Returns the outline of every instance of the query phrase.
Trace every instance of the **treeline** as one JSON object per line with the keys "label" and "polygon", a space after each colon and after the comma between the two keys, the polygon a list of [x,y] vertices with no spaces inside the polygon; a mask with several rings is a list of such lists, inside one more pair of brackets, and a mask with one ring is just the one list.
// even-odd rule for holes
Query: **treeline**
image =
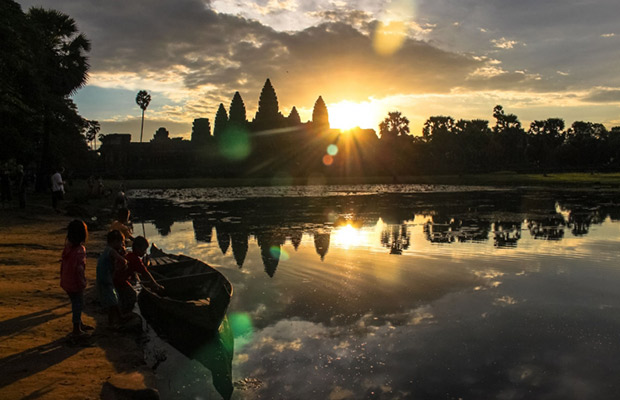
{"label": "treeline", "polygon": [[2,128],[0,132],[0,162],[10,161],[24,165],[30,174],[36,174],[38,187],[41,191],[47,188],[50,173],[55,166],[64,165],[70,170],[79,170],[92,163],[95,157],[88,149],[85,134],[96,135],[97,124],[87,121],[80,116],[75,105],[69,96],[86,83],[89,66],[86,54],[90,49],[90,42],[78,31],[74,20],[61,12],[34,7],[23,13],[19,4],[11,0],[1,0],[0,5],[0,121]]}
{"label": "treeline", "polygon": [[449,116],[432,116],[425,122],[422,136],[411,137],[402,129],[384,129],[384,125],[404,127],[409,122],[398,124],[393,121],[401,117],[399,112],[391,113],[381,125],[381,143],[380,158],[384,166],[388,165],[391,172],[401,174],[411,171],[432,173],[486,172],[504,170],[540,172],[570,170],[589,171],[593,170],[608,171],[620,169],[620,126],[607,130],[602,124],[582,121],[576,121],[566,129],[564,120],[557,118],[533,121],[526,131],[516,115],[506,113],[500,104],[493,109],[494,126],[489,126],[488,120],[456,120]]}

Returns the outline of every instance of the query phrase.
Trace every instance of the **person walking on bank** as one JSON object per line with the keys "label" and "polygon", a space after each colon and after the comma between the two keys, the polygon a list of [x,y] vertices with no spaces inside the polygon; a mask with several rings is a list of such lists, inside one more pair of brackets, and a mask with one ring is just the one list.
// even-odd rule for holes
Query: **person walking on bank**
{"label": "person walking on bank", "polygon": [[0,172],[0,200],[2,203],[3,208],[6,202],[10,207],[10,203],[12,198],[11,194],[10,181],[10,174],[8,164],[1,167]]}
{"label": "person walking on bank", "polygon": [[59,201],[63,199],[65,191],[64,186],[64,182],[61,174],[64,173],[64,168],[61,167],[56,169],[55,173],[51,176],[52,192],[52,204],[53,208],[56,212],[60,212],[58,205]]}
{"label": "person walking on bank", "polygon": [[15,176],[15,181],[19,203],[19,208],[24,209],[26,205],[26,182],[24,174],[24,170],[23,165],[19,164],[17,167],[16,178]]}
{"label": "person walking on bank", "polygon": [[81,316],[84,305],[84,291],[86,287],[85,267],[86,265],[86,250],[84,245],[88,236],[88,232],[86,224],[80,220],[73,220],[68,226],[64,249],[62,253],[60,275],[60,285],[66,292],[71,302],[72,309],[73,337],[81,337],[86,333],[85,331],[94,329],[91,327],[82,323]]}

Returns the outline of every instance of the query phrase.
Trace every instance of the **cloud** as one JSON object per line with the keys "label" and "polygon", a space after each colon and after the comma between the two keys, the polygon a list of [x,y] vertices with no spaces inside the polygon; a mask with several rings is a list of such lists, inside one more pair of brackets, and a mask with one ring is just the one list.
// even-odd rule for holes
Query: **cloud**
{"label": "cloud", "polygon": [[519,44],[519,42],[514,40],[509,40],[503,37],[499,39],[494,39],[490,41],[495,45],[495,47],[502,49],[511,49],[515,47],[515,45]]}
{"label": "cloud", "polygon": [[[288,0],[243,2],[204,1],[200,0],[157,1],[137,0],[129,3],[118,0],[105,2],[58,0],[23,0],[24,8],[38,3],[65,12],[77,20],[78,26],[92,41],[90,84],[109,89],[123,89],[130,92],[145,89],[156,92],[161,99],[174,103],[172,108],[162,109],[157,118],[189,121],[197,117],[213,117],[220,102],[228,106],[233,93],[238,89],[245,101],[249,117],[253,116],[262,84],[269,76],[277,92],[281,108],[311,109],[318,95],[322,95],[328,104],[348,100],[356,102],[421,94],[449,94],[457,90],[506,92],[522,90],[532,93],[574,93],[601,86],[620,87],[620,77],[611,67],[620,55],[614,40],[600,40],[601,36],[608,38],[615,29],[618,4],[615,0],[602,0],[594,6],[575,0],[500,2],[489,0],[463,0],[455,4],[446,0],[418,0],[416,9],[407,15],[407,36],[400,50],[388,57],[379,56],[372,48],[372,32],[391,2],[317,0],[306,2]],[[592,31],[594,20],[598,31]],[[558,71],[571,71],[566,76]]]}
{"label": "cloud", "polygon": [[598,103],[620,103],[620,88],[597,88],[582,99],[587,102]]}

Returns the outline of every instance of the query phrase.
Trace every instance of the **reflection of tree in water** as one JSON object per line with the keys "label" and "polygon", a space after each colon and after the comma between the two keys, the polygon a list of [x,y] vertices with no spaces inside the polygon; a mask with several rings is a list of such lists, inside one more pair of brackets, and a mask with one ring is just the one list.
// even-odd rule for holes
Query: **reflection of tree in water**
{"label": "reflection of tree in water", "polygon": [[280,259],[281,247],[285,242],[285,236],[278,231],[268,231],[266,232],[260,232],[256,234],[257,242],[261,252],[261,256],[266,273],[271,277],[273,277],[276,271]]}
{"label": "reflection of tree in water", "polygon": [[491,225],[490,221],[474,219],[472,220],[454,220],[453,229],[456,230],[456,236],[459,242],[480,242],[488,240],[488,236],[491,229]]}
{"label": "reflection of tree in water", "polygon": [[555,214],[546,218],[534,219],[527,219],[527,226],[533,239],[552,240],[561,240],[564,236],[564,229],[566,225],[564,218],[561,214]]}
{"label": "reflection of tree in water", "polygon": [[452,243],[456,239],[452,229],[456,227],[452,218],[440,215],[436,215],[424,224],[423,229],[427,239],[432,243]]}
{"label": "reflection of tree in water", "polygon": [[330,239],[331,233],[329,232],[326,233],[324,232],[317,231],[313,233],[314,239],[315,248],[317,253],[321,257],[321,261],[323,261],[328,251],[330,243]]}
{"label": "reflection of tree in water", "polygon": [[598,209],[586,209],[578,208],[570,211],[568,219],[568,225],[571,229],[571,232],[576,236],[581,236],[585,235],[589,233],[589,229],[592,223],[602,223],[603,220],[600,216]]}
{"label": "reflection of tree in water", "polygon": [[240,268],[242,267],[246,257],[248,250],[248,244],[249,236],[247,232],[240,230],[236,231],[233,231],[230,236],[231,236],[232,248],[233,255],[238,266]]}
{"label": "reflection of tree in water", "polygon": [[389,248],[391,254],[402,255],[403,250],[407,250],[410,246],[410,239],[409,232],[407,224],[403,224],[401,225],[389,225],[382,231],[381,236],[381,242],[383,246]]}
{"label": "reflection of tree in water", "polygon": [[231,239],[229,230],[227,224],[223,223],[217,223],[215,227],[216,231],[216,235],[219,247],[223,254],[227,254],[226,253],[230,245]]}
{"label": "reflection of tree in water", "polygon": [[301,229],[294,229],[289,232],[291,243],[296,251],[297,251],[298,248],[301,242],[303,235],[303,230]]}
{"label": "reflection of tree in water", "polygon": [[456,239],[459,242],[480,242],[488,240],[488,235],[491,229],[491,225],[490,221],[482,220],[473,218],[471,219],[460,219],[448,217],[440,215],[436,215],[430,220],[425,223],[423,228],[426,235],[427,240],[433,243],[453,243]]}
{"label": "reflection of tree in water", "polygon": [[498,247],[516,247],[518,241],[521,237],[521,221],[497,221],[493,223],[494,245]]}

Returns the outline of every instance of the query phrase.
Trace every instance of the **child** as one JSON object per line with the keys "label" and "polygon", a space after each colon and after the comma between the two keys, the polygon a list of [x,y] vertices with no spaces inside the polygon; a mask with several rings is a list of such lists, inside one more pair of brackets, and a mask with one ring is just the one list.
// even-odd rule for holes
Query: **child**
{"label": "child", "polygon": [[67,293],[71,302],[72,310],[73,336],[80,336],[84,335],[86,330],[92,330],[93,328],[82,323],[81,316],[84,304],[84,291],[86,287],[85,269],[86,255],[84,244],[88,236],[88,232],[86,224],[80,220],[72,220],[68,226],[64,249],[62,255],[60,274],[60,285]]}
{"label": "child", "polygon": [[118,210],[117,219],[113,221],[111,225],[110,230],[118,230],[123,234],[125,238],[133,241],[132,230],[130,226],[132,224],[129,222],[130,212],[127,208],[122,208]]}
{"label": "child", "polygon": [[121,318],[117,293],[113,284],[113,276],[115,269],[122,269],[126,268],[127,260],[120,254],[124,252],[124,237],[122,233],[117,230],[112,230],[107,235],[107,245],[98,260],[96,274],[96,283],[99,300],[103,308],[107,310],[109,324],[113,326],[121,322]]}
{"label": "child", "polygon": [[119,299],[122,314],[131,312],[136,302],[137,296],[131,282],[137,273],[143,278],[147,279],[151,282],[155,289],[160,290],[164,287],[159,285],[145,266],[141,258],[144,257],[149,246],[148,240],[142,236],[134,238],[132,246],[132,251],[125,256],[129,266],[125,269],[117,271],[114,276],[114,283]]}

